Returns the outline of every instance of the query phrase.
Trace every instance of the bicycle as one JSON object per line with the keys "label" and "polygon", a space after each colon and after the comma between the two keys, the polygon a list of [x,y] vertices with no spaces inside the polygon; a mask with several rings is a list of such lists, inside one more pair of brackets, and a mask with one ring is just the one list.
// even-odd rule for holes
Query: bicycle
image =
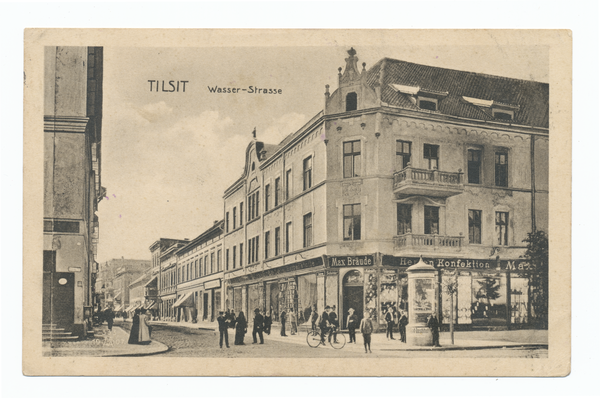
{"label": "bicycle", "polygon": [[[326,336],[327,337],[332,348],[336,349],[340,349],[344,347],[346,343],[346,338],[344,334],[340,332],[338,332],[335,328],[331,328],[329,334]],[[307,344],[312,348],[316,348],[320,345],[325,343],[321,341],[321,333],[320,328],[316,327],[314,330],[310,329],[307,334]]]}

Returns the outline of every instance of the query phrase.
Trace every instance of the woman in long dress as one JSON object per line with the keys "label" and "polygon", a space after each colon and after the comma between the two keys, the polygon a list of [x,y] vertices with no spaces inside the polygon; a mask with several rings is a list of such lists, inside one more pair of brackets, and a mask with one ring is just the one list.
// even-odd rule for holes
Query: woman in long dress
{"label": "woman in long dress", "polygon": [[243,311],[240,311],[236,321],[236,331],[234,344],[237,345],[244,345],[244,337],[247,331],[247,321],[246,319]]}
{"label": "woman in long dress", "polygon": [[139,342],[139,327],[140,321],[139,314],[139,310],[135,309],[134,315],[132,319],[132,325],[128,342],[128,344],[138,344]]}
{"label": "woman in long dress", "polygon": [[148,321],[148,317],[146,314],[146,310],[142,309],[139,315],[139,333],[138,344],[148,344],[151,342]]}

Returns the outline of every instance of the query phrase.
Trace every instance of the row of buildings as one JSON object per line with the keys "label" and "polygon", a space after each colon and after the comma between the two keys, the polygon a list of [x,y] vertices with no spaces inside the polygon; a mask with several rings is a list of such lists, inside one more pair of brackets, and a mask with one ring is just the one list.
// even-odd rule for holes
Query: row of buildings
{"label": "row of buildings", "polygon": [[[223,193],[223,219],[191,241],[160,239],[150,247],[160,317],[177,321],[213,321],[218,310],[231,309],[251,314],[256,307],[272,314],[275,322],[282,310],[295,309],[302,324],[315,306],[320,313],[326,305],[335,305],[344,325],[349,307],[361,315],[366,310],[381,324],[386,307],[408,310],[410,300],[434,296],[433,309],[444,323],[449,323],[451,300],[444,286],[450,276],[457,281],[456,323],[465,328],[515,327],[530,324],[532,312],[530,277],[536,271],[523,259],[528,232],[548,229],[549,84],[428,66],[384,58],[367,70],[364,62],[359,69],[357,53],[350,48],[344,69],[339,68],[337,89],[325,88],[323,109],[306,124],[276,145],[254,139],[247,145],[243,174]],[[436,282],[412,293],[408,292],[406,268],[421,258],[436,268]]]}

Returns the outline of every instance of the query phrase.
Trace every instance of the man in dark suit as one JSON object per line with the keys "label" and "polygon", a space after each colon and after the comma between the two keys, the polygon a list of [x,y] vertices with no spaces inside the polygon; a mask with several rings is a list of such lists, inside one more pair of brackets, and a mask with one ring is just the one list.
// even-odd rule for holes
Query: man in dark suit
{"label": "man in dark suit", "polygon": [[281,312],[280,316],[281,328],[280,335],[286,337],[287,337],[286,331],[286,327],[287,315],[285,311],[285,310]]}
{"label": "man in dark suit", "polygon": [[259,309],[258,308],[253,312],[255,312],[253,330],[252,337],[253,335],[253,344],[257,344],[257,333],[260,339],[260,344],[264,344],[263,333],[263,328],[264,318],[260,313]]}
{"label": "man in dark suit", "polygon": [[321,330],[321,343],[325,345],[325,335],[330,332],[330,329],[331,325],[329,319],[329,314],[331,310],[331,306],[326,306],[325,310],[322,314],[321,316],[321,320],[319,324],[319,326]]}
{"label": "man in dark suit", "polygon": [[225,341],[226,347],[229,348],[228,337],[228,327],[229,323],[228,319],[224,316],[224,312],[223,311],[219,311],[219,316],[217,319],[219,330],[220,335],[219,344],[221,349],[223,346],[223,338]]}
{"label": "man in dark suit", "polygon": [[436,315],[434,311],[429,318],[427,322],[427,325],[430,329],[432,334],[433,346],[438,347],[442,347],[439,343],[439,323]]}
{"label": "man in dark suit", "polygon": [[115,315],[112,309],[112,308],[109,307],[104,313],[104,317],[106,320],[108,324],[108,327],[109,331],[112,331],[113,324]]}
{"label": "man in dark suit", "polygon": [[[332,330],[334,338],[334,342],[337,343],[337,331],[339,328],[339,324],[338,317],[336,312],[336,308],[335,304],[332,308],[331,312],[329,314],[329,322],[333,330]],[[331,341],[331,334],[329,337],[329,341]]]}

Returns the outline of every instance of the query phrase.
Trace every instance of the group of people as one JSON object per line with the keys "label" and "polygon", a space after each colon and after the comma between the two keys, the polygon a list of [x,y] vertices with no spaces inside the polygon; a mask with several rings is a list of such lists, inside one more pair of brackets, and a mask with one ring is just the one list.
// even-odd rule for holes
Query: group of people
{"label": "group of people", "polygon": [[384,316],[385,321],[387,326],[386,329],[386,339],[396,340],[393,335],[395,327],[398,326],[398,330],[400,334],[400,340],[402,343],[406,343],[406,327],[408,323],[408,319],[405,311],[401,310],[398,314],[393,306],[388,306]]}
{"label": "group of people", "polygon": [[151,343],[151,332],[152,328],[149,323],[150,317],[145,309],[136,309],[133,316],[129,339],[128,342],[130,344],[143,344],[143,345]]}

